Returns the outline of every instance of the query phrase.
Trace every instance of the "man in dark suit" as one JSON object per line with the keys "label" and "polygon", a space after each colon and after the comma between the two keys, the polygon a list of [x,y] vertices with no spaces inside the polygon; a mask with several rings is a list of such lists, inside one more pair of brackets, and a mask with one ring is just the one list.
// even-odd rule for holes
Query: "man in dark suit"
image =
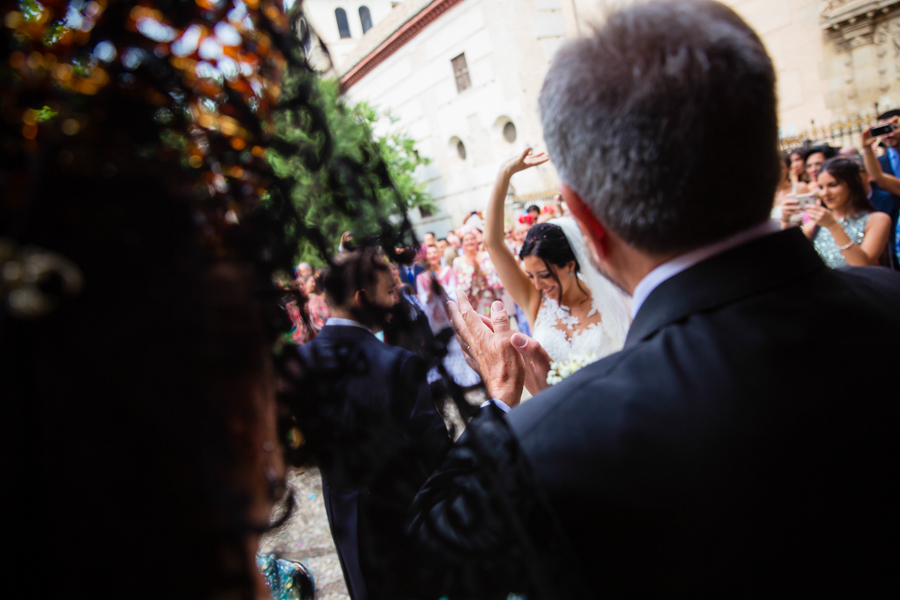
{"label": "man in dark suit", "polygon": [[396,249],[396,259],[398,266],[401,282],[404,284],[409,284],[415,291],[417,283],[416,280],[419,274],[424,273],[424,268],[415,262],[417,252],[414,248],[406,247]]}
{"label": "man in dark suit", "polygon": [[432,402],[423,362],[408,351],[382,343],[372,334],[381,330],[397,302],[397,283],[382,253],[372,248],[341,252],[324,277],[324,290],[333,314],[314,341],[299,348],[312,401],[301,413],[305,436],[320,464],[328,520],[351,597],[355,600],[399,597],[402,593],[404,578],[386,579],[386,573],[402,573],[408,561],[400,544],[405,516],[417,490],[443,458],[451,443],[448,433]]}
{"label": "man in dark suit", "polygon": [[[757,35],[730,9],[714,1],[638,3],[613,14],[593,35],[560,48],[546,77],[540,101],[545,141],[561,177],[563,198],[580,225],[596,265],[633,296],[634,319],[623,350],[586,367],[518,407],[523,382],[538,389],[549,359],[535,341],[510,330],[502,304],[496,303],[488,326],[462,297],[452,317],[464,348],[478,365],[491,397],[415,500],[408,531],[421,549],[421,563],[447,570],[447,589],[485,597],[523,591],[531,597],[817,597],[852,590],[861,597],[892,588],[897,557],[896,486],[887,473],[896,471],[898,408],[890,382],[872,369],[873,359],[900,363],[900,275],[880,268],[828,269],[798,229],[780,232],[767,220],[779,174],[774,67]],[[741,144],[715,143],[726,132],[740,135]],[[737,172],[743,185],[730,186]]]}

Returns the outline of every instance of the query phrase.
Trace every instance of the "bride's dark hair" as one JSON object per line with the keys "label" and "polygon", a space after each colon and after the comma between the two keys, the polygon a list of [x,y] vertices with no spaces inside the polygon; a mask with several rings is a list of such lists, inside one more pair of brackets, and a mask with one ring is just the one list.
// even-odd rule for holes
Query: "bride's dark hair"
{"label": "bride's dark hair", "polygon": [[[550,268],[551,264],[557,267],[563,267],[571,262],[575,262],[575,273],[580,273],[580,266],[574,253],[561,227],[552,223],[542,223],[534,226],[528,231],[519,255],[520,259],[530,256],[541,258],[562,292],[562,286],[556,271]],[[578,288],[586,294],[588,293],[582,286],[580,280],[576,278]]]}

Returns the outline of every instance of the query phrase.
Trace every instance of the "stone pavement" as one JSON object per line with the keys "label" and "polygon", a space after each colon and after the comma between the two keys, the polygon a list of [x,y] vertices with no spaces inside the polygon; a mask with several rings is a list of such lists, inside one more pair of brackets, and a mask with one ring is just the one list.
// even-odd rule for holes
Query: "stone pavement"
{"label": "stone pavement", "polygon": [[275,553],[284,558],[304,563],[310,568],[316,580],[317,600],[349,600],[338,557],[330,533],[323,499],[321,478],[317,467],[307,467],[293,470],[287,481],[297,503],[292,516],[284,526],[267,534],[260,543],[260,551],[264,553]]}

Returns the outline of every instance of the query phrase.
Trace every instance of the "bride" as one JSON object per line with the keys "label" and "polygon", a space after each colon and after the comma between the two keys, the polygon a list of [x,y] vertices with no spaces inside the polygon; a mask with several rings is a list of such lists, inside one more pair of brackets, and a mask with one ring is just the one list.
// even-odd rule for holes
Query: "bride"
{"label": "bride", "polygon": [[548,162],[547,153],[534,154],[527,148],[521,155],[505,163],[499,172],[485,215],[484,243],[503,285],[525,314],[532,328],[533,336],[555,362],[566,361],[571,357],[593,355],[598,359],[622,349],[630,322],[630,312],[627,298],[593,267],[589,261],[581,232],[576,222],[568,216],[533,226],[527,234],[519,255],[525,270],[504,242],[504,203],[512,174]]}

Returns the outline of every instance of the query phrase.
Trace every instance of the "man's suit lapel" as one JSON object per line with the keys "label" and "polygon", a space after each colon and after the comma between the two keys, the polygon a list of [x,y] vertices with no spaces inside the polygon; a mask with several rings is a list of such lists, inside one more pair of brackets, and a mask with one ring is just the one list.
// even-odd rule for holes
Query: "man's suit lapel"
{"label": "man's suit lapel", "polygon": [[650,294],[640,309],[628,333],[625,345],[627,349],[652,336],[661,328],[693,314],[704,312],[783,285],[827,268],[799,229],[768,235],[709,258],[665,281]]}

